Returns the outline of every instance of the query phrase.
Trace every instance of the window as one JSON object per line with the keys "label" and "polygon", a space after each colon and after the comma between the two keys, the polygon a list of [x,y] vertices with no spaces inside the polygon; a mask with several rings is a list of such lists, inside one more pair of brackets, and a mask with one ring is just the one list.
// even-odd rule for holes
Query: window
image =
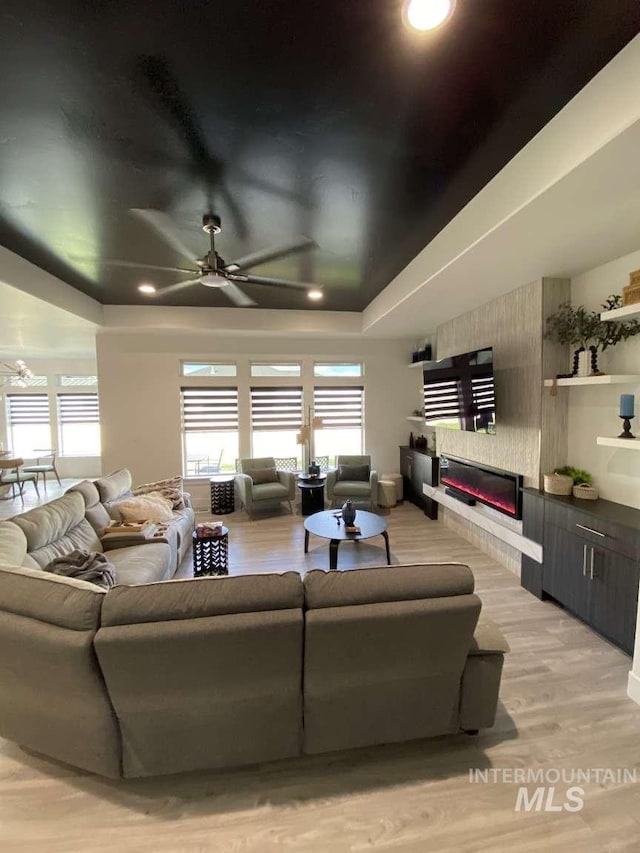
{"label": "window", "polygon": [[301,377],[301,363],[285,363],[281,364],[261,363],[251,363],[251,377]]}
{"label": "window", "polygon": [[97,376],[93,375],[62,375],[58,377],[58,386],[93,386],[97,385]]}
{"label": "window", "polygon": [[314,417],[322,420],[322,427],[314,429],[314,447],[313,451],[315,456],[329,456],[329,465],[334,465],[336,456],[342,454],[359,454],[363,453],[364,399],[364,390],[362,386],[345,387],[347,386],[327,387],[315,386],[314,391]]}
{"label": "window", "polygon": [[216,377],[235,377],[237,374],[237,367],[235,363],[219,363],[197,362],[182,362],[182,376],[201,377],[207,376]]}
{"label": "window", "polygon": [[251,398],[252,452],[253,457],[271,456],[276,457],[295,457],[299,468],[302,468],[302,446],[297,444],[297,436],[302,426],[302,387],[281,386],[279,387],[251,387]]}
{"label": "window", "polygon": [[363,375],[362,367],[362,363],[314,363],[314,376],[327,378],[346,377],[359,377]]}
{"label": "window", "polygon": [[99,456],[101,452],[98,393],[62,393],[57,395],[58,411],[58,419],[61,454],[67,456]]}
{"label": "window", "polygon": [[26,394],[7,394],[9,406],[9,428],[11,448],[15,457],[33,457],[35,449],[51,449],[51,435],[48,394]]}
{"label": "window", "polygon": [[184,453],[183,470],[186,476],[206,476],[222,471],[235,472],[235,461],[239,452],[238,425],[238,396],[237,387],[183,387],[181,391],[182,411],[183,446]]}

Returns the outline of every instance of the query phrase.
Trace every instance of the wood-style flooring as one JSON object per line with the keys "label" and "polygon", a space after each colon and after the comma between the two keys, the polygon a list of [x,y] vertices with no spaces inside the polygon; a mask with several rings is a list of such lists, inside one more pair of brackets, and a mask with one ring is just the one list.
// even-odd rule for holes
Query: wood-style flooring
{"label": "wood-style flooring", "polygon": [[[226,772],[208,772],[147,780],[107,781],[23,752],[17,745],[0,740],[0,852],[5,853],[294,853],[364,853],[368,851],[462,853],[604,853],[640,851],[640,784],[603,782],[586,784],[582,811],[515,812],[518,784],[470,783],[469,769],[553,769],[626,768],[640,772],[640,707],[625,696],[630,659],[556,606],[536,600],[519,586],[518,578],[439,523],[430,521],[407,503],[389,511],[388,520],[393,562],[464,561],[472,567],[485,611],[499,623],[513,648],[506,661],[496,726],[474,738],[459,736],[292,760]],[[324,567],[329,559],[326,541],[312,538],[309,556],[303,554],[302,519],[286,513],[250,522],[242,512],[229,516],[231,573]],[[340,567],[384,563],[382,538],[340,548]],[[553,805],[563,804],[567,785],[558,784]],[[189,559],[180,568],[188,575]]]}

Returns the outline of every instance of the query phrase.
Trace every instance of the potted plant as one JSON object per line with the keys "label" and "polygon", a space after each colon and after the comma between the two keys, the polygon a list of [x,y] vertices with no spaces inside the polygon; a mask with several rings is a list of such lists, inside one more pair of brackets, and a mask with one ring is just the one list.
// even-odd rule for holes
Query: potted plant
{"label": "potted plant", "polygon": [[[571,375],[595,375],[599,373],[597,361],[598,349],[605,350],[609,347],[640,333],[640,323],[636,321],[601,321],[599,313],[586,310],[583,305],[573,306],[569,301],[560,304],[556,313],[547,318],[545,337],[560,344],[574,347],[572,371]],[[621,296],[613,294],[600,306],[605,310],[611,310],[620,307],[622,303]]]}

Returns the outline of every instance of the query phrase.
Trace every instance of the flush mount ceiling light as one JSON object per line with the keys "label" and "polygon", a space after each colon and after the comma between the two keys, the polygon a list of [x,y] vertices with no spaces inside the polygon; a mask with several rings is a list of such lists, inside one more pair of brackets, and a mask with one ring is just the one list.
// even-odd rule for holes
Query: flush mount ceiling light
{"label": "flush mount ceiling light", "polygon": [[312,288],[307,291],[307,295],[310,300],[317,301],[321,300],[323,297],[323,293],[321,289],[317,288]]}
{"label": "flush mount ceiling light", "polygon": [[16,360],[15,365],[4,362],[0,362],[1,366],[8,369],[0,371],[0,386],[27,387],[28,381],[33,378],[33,373],[26,365],[24,361],[20,360]]}
{"label": "flush mount ceiling light", "polygon": [[438,27],[447,21],[453,13],[456,4],[456,0],[408,0],[405,4],[405,20],[412,29],[422,32],[432,30]]}
{"label": "flush mount ceiling light", "polygon": [[138,289],[141,293],[149,295],[154,294],[156,290],[155,286],[149,283],[144,283],[139,285]]}

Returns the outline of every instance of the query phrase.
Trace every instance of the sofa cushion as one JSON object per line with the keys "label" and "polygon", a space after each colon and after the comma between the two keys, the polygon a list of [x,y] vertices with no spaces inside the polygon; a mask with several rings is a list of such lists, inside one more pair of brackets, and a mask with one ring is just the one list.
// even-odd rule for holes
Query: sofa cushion
{"label": "sofa cushion", "polygon": [[115,500],[131,492],[132,480],[129,469],[123,468],[95,481],[96,486],[100,496],[100,500],[104,503]]}
{"label": "sofa cushion", "polygon": [[0,566],[0,597],[2,611],[9,612],[61,627],[79,631],[93,630],[99,628],[101,608],[105,590],[89,582],[46,573],[40,570]]}
{"label": "sofa cushion", "polygon": [[370,478],[370,465],[340,465],[338,469],[337,481],[359,481],[368,482]]}
{"label": "sofa cushion", "polygon": [[152,493],[158,493],[172,502],[172,508],[176,510],[182,509],[186,506],[183,495],[183,481],[181,476],[177,476],[158,481],[139,485],[131,490],[134,496]]}
{"label": "sofa cushion", "polygon": [[117,585],[144,584],[168,580],[172,575],[172,550],[167,542],[150,542],[127,546],[110,550],[107,553],[108,559],[115,567]]}
{"label": "sofa cushion", "polygon": [[122,521],[132,521],[143,519],[159,522],[168,521],[172,518],[172,505],[170,500],[157,493],[153,493],[146,495],[142,495],[125,499],[117,502],[114,506]]}
{"label": "sofa cushion", "polygon": [[2,521],[0,524],[0,564],[5,564],[15,566],[22,566],[24,560],[27,555],[27,539],[22,529],[17,525],[11,521]]}
{"label": "sofa cushion", "polygon": [[274,483],[278,482],[278,475],[275,467],[268,467],[251,470],[250,475],[254,485],[259,485],[269,483]]}
{"label": "sofa cushion", "polygon": [[288,499],[289,493],[289,489],[283,484],[279,482],[272,482],[252,486],[252,494],[253,502],[264,500],[275,500]]}
{"label": "sofa cushion", "polygon": [[89,522],[99,536],[103,535],[104,531],[109,525],[112,519],[104,506],[100,501],[98,490],[93,482],[86,480],[71,487],[67,492],[78,492],[82,495],[85,502],[85,517]]}
{"label": "sofa cushion", "polygon": [[304,579],[305,602],[308,609],[325,608],[396,601],[408,601],[429,598],[447,597],[472,593],[474,589],[474,577],[467,565],[452,563],[448,564],[429,564],[358,569],[346,571],[333,571],[313,570],[307,573]]}
{"label": "sofa cushion", "polygon": [[369,480],[365,482],[359,481],[337,481],[333,488],[333,494],[339,496],[365,497],[369,498],[371,494],[371,486]]}
{"label": "sofa cushion", "polygon": [[131,624],[188,619],[212,616],[303,608],[303,586],[298,572],[287,572],[282,574],[246,575],[231,577],[208,577],[174,581],[143,586],[117,586],[109,592],[102,615],[102,626]]}

